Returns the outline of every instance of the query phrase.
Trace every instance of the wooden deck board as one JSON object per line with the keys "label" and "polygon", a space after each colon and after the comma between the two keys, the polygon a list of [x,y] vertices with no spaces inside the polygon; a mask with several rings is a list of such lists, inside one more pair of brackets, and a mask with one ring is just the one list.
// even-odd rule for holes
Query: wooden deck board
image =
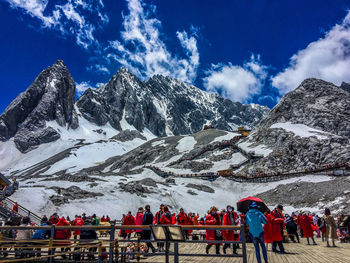
{"label": "wooden deck board", "polygon": [[[338,263],[350,262],[350,244],[336,243],[338,247],[337,248],[329,247],[331,248],[326,247],[326,243],[321,241],[320,239],[317,239],[318,245],[312,245],[308,246],[306,240],[302,239],[300,244],[298,243],[285,243],[284,246],[286,251],[291,253],[289,254],[276,254],[271,251],[271,245],[269,245],[268,254],[268,259],[270,263],[305,263],[309,262],[322,263]],[[198,257],[193,256],[189,257],[180,257],[179,261],[184,263],[187,262],[193,262],[206,263],[210,262],[235,263],[242,262],[242,258],[226,258],[204,257]],[[205,244],[180,244],[179,249],[180,253],[205,253]],[[253,263],[257,262],[253,244],[247,243],[247,263]],[[157,257],[152,257],[142,258],[140,262],[145,262],[164,263],[164,256],[159,256]],[[210,252],[215,254],[215,247],[213,246]],[[227,249],[228,254],[232,253],[232,249]],[[242,254],[242,249],[238,249],[238,253]],[[173,257],[170,257],[170,262],[173,262]],[[222,246],[220,251],[222,252]]]}

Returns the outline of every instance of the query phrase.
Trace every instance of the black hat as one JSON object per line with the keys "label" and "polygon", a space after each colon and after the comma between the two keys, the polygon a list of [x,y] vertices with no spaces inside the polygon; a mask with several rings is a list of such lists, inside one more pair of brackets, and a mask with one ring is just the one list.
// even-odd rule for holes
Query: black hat
{"label": "black hat", "polygon": [[278,206],[277,204],[277,208],[283,211],[283,205],[279,204]]}

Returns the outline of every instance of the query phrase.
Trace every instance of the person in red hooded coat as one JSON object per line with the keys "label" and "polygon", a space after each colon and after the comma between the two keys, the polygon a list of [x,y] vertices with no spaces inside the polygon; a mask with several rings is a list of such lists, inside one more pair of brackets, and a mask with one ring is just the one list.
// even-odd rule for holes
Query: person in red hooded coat
{"label": "person in red hooded coat", "polygon": [[307,238],[308,245],[310,245],[310,241],[309,238],[311,238],[313,242],[313,245],[317,245],[314,239],[313,235],[313,231],[314,231],[312,226],[313,222],[312,216],[310,214],[310,216],[305,213],[304,212],[300,218],[300,226],[303,231],[304,237]]}
{"label": "person in red hooded coat", "polygon": [[[177,218],[177,224],[180,225],[189,225],[189,219],[187,214],[185,213],[183,208],[180,208],[180,211],[176,218]],[[187,239],[189,238],[189,234],[188,230],[184,230],[185,238]]]}
{"label": "person in red hooded coat", "polygon": [[[55,239],[60,240],[60,239],[65,240],[70,239],[71,235],[71,231],[67,229],[59,229],[61,230],[56,230],[55,235]],[[57,223],[56,226],[70,226],[69,222],[62,216]],[[55,244],[55,245],[60,246],[69,246],[70,245],[70,241],[59,241],[61,242],[56,241]],[[67,251],[70,249],[67,247],[66,249],[62,248],[61,247],[61,252]],[[65,259],[68,257],[66,255],[62,255],[62,258]]]}
{"label": "person in red hooded coat", "polygon": [[161,217],[160,220],[160,224],[169,225],[173,224],[172,223],[172,215],[169,210],[168,206],[164,206],[163,210],[164,212]]}
{"label": "person in red hooded coat", "polygon": [[[80,217],[82,216],[77,216],[73,222],[72,223],[73,226],[83,226],[84,224],[84,222],[82,218]],[[77,239],[77,235],[78,237],[81,233],[81,230],[76,229],[75,231],[74,229],[73,236],[74,234],[74,239]]]}
{"label": "person in red hooded coat", "polygon": [[[239,217],[237,213],[235,211],[234,213],[234,208],[232,206],[228,205],[226,209],[227,212],[224,214],[223,219],[223,225],[228,225],[230,226],[237,225],[239,221]],[[222,230],[222,233],[224,241],[238,241],[239,239],[239,235],[234,232],[236,231],[230,230]],[[223,247],[223,251],[225,255],[226,253],[226,249],[231,246],[229,245],[231,244],[225,243]],[[237,254],[237,244],[233,244],[233,253],[236,254]],[[235,236],[236,234],[236,238]]]}
{"label": "person in red hooded coat", "polygon": [[[135,217],[135,221],[136,225],[141,226],[143,221],[144,213],[143,207],[140,207],[138,210],[138,211]],[[137,233],[141,233],[142,231],[142,229],[140,229],[136,230]]]}
{"label": "person in red hooded coat", "polygon": [[[164,206],[163,209],[164,213],[162,215],[160,219],[160,224],[169,225],[173,224],[172,223],[172,215],[169,210],[168,206]],[[159,248],[160,250],[164,250],[164,243],[162,242],[159,244]],[[167,243],[167,247],[166,249],[168,250],[170,246],[170,243]]]}
{"label": "person in red hooded coat", "polygon": [[[282,241],[283,241],[283,229],[284,217],[282,211],[283,211],[283,207],[282,205],[278,205],[271,213],[272,225],[272,229],[271,227],[272,233],[272,237],[273,241],[272,246],[272,251],[276,253],[280,253],[284,254],[286,253],[284,249]],[[278,252],[277,248],[277,244],[278,245],[280,250]]]}
{"label": "person in red hooded coat", "polygon": [[[218,209],[214,206],[212,207],[211,207],[208,214],[205,219],[205,225],[220,225],[221,220],[220,219],[220,214],[217,213]],[[217,230],[206,230],[206,240],[222,240],[222,234],[220,230],[216,231]],[[220,243],[216,243],[216,254],[220,254]],[[208,244],[206,247],[206,253],[209,254],[209,249],[212,247],[213,243],[208,243]]]}
{"label": "person in red hooded coat", "polygon": [[264,231],[265,235],[264,238],[266,247],[266,251],[268,248],[268,244],[272,244],[273,243],[272,232],[272,227],[273,215],[272,215],[270,210],[266,212],[265,215],[267,223],[267,224],[264,225]]}
{"label": "person in red hooded coat", "polygon": [[[123,225],[136,225],[135,219],[134,216],[133,217],[130,210],[127,215],[125,217],[123,221]],[[130,234],[134,232],[134,230],[130,229],[126,229],[124,230],[124,234],[123,238],[128,238],[129,240],[131,236],[132,235]]]}

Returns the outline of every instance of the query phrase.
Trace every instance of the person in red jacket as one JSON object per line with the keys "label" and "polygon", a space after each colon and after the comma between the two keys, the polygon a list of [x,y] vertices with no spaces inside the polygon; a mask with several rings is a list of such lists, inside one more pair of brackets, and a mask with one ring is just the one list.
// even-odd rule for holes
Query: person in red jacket
{"label": "person in red jacket", "polygon": [[107,218],[103,215],[102,219],[101,217],[101,222],[107,222]]}
{"label": "person in red jacket", "polygon": [[268,250],[268,244],[272,244],[273,243],[272,232],[272,223],[273,217],[270,210],[268,210],[265,214],[266,219],[267,223],[267,224],[264,225],[264,231],[265,235],[264,238],[265,242],[266,250]]}
{"label": "person in red jacket", "polygon": [[[162,223],[160,221],[160,220],[164,212],[164,206],[162,203],[160,206],[160,210],[157,212],[153,218],[153,224],[157,225]],[[157,242],[157,247],[158,251],[162,251],[164,247],[164,243],[162,242]]]}
{"label": "person in red jacket", "polygon": [[164,206],[163,210],[164,212],[161,217],[160,220],[160,224],[169,225],[173,224],[172,223],[172,216],[170,212],[168,207],[166,206]]}
{"label": "person in red jacket", "polygon": [[[134,216],[133,217],[130,210],[127,215],[125,217],[123,221],[123,225],[136,225],[135,219]],[[135,231],[131,229],[126,229],[124,230],[124,234],[123,238],[127,238],[130,239],[131,237],[131,233],[132,233]]]}
{"label": "person in red jacket", "polygon": [[[180,208],[180,211],[178,215],[177,216],[177,224],[180,225],[188,225],[189,223],[189,219],[186,213],[185,213],[183,208]],[[189,238],[188,231],[189,230],[184,230],[184,234],[186,239],[188,239]]]}
{"label": "person in red jacket", "polygon": [[56,225],[58,223],[59,219],[59,217],[57,213],[55,213],[52,215],[51,216],[49,220],[49,223],[52,225]]}
{"label": "person in red jacket", "polygon": [[[220,225],[220,215],[217,213],[218,209],[214,206],[212,207],[211,207],[208,214],[205,219],[205,225]],[[222,234],[220,230],[206,230],[206,240],[222,240]],[[220,243],[216,243],[216,254],[220,254]],[[206,247],[206,253],[209,254],[209,249],[212,247],[213,243],[208,243],[208,244]]]}
{"label": "person in red jacket", "polygon": [[[238,224],[239,220],[238,214],[235,211],[234,213],[234,209],[232,206],[228,205],[226,209],[226,212],[223,217],[223,225],[230,225],[230,226]],[[224,241],[237,241],[240,239],[234,236],[237,235],[237,236],[239,235],[235,232],[237,231],[229,230],[222,230],[222,233]],[[230,245],[229,243],[225,243],[223,247],[223,251],[225,255],[226,253],[226,249],[230,247]],[[235,243],[233,245],[233,253],[236,254],[237,254],[237,247]]]}
{"label": "person in red jacket", "polygon": [[[135,217],[135,221],[136,225],[141,226],[143,221],[144,213],[143,207],[140,207],[138,210],[138,211]],[[140,229],[136,230],[136,232],[141,234],[142,230],[143,229]]]}
{"label": "person in red jacket", "polygon": [[312,226],[313,222],[312,216],[305,213],[304,212],[300,218],[300,226],[303,231],[304,237],[307,238],[308,245],[310,245],[310,241],[309,238],[311,238],[313,242],[313,245],[317,245],[314,239],[313,235],[313,231],[314,231]]}
{"label": "person in red jacket", "polygon": [[[173,224],[172,223],[172,214],[170,212],[168,207],[166,206],[164,206],[163,209],[164,213],[162,215],[160,219],[160,224],[169,225]],[[160,249],[161,250],[163,249],[164,251],[164,243],[162,243],[161,242],[159,250]],[[168,250],[170,246],[170,243],[167,243],[167,247],[166,249]]]}
{"label": "person in red jacket", "polygon": [[13,211],[16,213],[18,213],[18,204],[16,201],[15,204],[13,206]]}
{"label": "person in red jacket", "polygon": [[[75,220],[72,223],[73,226],[82,226],[84,225],[84,221],[82,220],[81,216],[76,216]],[[73,233],[74,239],[77,239],[77,236],[80,236],[81,232],[81,230],[75,229]]]}
{"label": "person in red jacket", "polygon": [[176,216],[176,215],[174,212],[172,215],[172,223],[173,225],[176,224],[176,219],[177,221]]}
{"label": "person in red jacket", "polygon": [[[71,231],[67,229],[59,229],[61,230],[56,230],[55,235],[55,239],[60,240],[65,240],[70,239],[71,235]],[[56,225],[57,226],[68,226],[70,225],[68,221],[62,216],[58,221]],[[57,242],[56,240],[55,245],[60,246],[69,246],[71,242],[67,241],[63,241]],[[67,249],[61,248],[61,252],[67,251],[71,248],[65,248]],[[62,258],[65,259],[68,257],[66,255],[62,255]]]}
{"label": "person in red jacket", "polygon": [[[272,246],[272,251],[276,253],[286,254],[285,250],[284,249],[282,241],[283,241],[283,229],[284,217],[282,211],[283,211],[283,207],[282,205],[278,205],[271,213],[272,225],[272,237],[273,241]],[[277,248],[277,244],[278,245],[280,250],[278,252]]]}

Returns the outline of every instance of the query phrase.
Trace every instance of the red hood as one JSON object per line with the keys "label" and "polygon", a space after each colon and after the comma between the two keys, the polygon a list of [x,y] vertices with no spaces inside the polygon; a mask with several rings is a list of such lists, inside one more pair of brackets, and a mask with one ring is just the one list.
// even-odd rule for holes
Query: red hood
{"label": "red hood", "polygon": [[70,225],[68,221],[63,217],[61,217],[56,225],[59,226],[69,225],[68,226]]}

